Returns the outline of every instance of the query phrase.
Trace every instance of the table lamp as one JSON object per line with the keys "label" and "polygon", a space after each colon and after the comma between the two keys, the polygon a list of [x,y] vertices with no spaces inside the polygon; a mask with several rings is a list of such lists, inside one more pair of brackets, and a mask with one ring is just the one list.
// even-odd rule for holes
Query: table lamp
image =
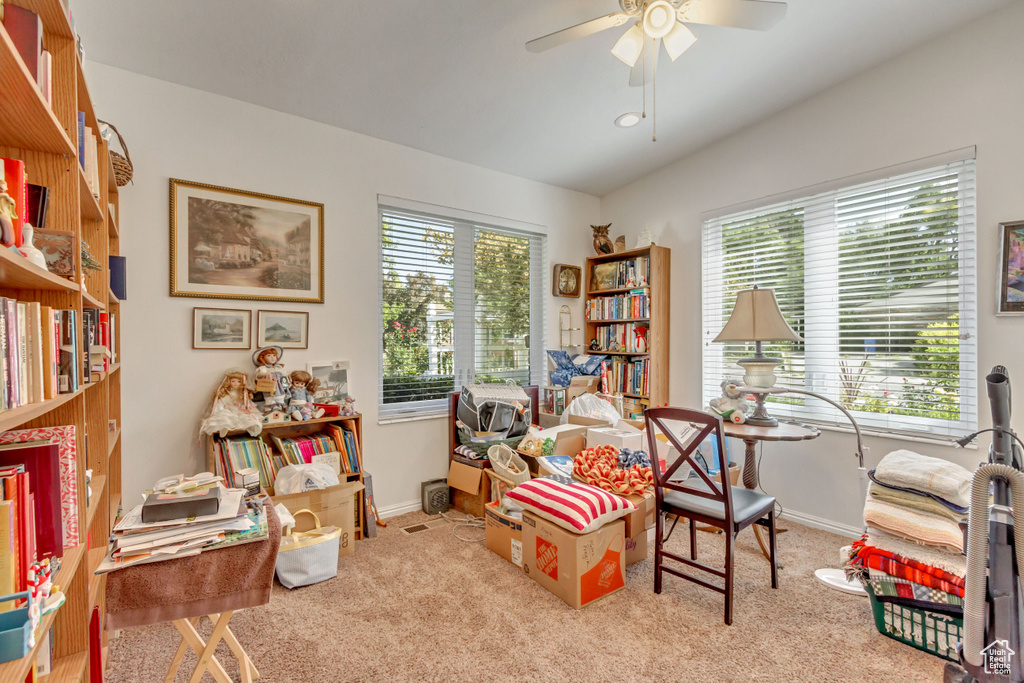
{"label": "table lamp", "polygon": [[[713,341],[718,342],[755,342],[755,355],[736,362],[746,371],[742,384],[752,388],[772,388],[777,380],[773,369],[780,364],[780,360],[765,356],[762,351],[762,342],[801,341],[801,337],[789,326],[782,314],[772,289],[759,289],[755,284],[754,288],[739,291],[733,311],[724,328]],[[777,427],[778,421],[767,414],[764,403],[766,393],[756,393],[757,403],[753,414],[745,419],[747,425]]]}

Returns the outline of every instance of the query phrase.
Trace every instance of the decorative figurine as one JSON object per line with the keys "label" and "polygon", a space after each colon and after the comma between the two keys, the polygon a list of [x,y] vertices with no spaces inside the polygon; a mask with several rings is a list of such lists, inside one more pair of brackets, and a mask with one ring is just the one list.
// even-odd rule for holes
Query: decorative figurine
{"label": "decorative figurine", "polygon": [[647,346],[646,335],[649,329],[646,327],[636,327],[634,330],[634,347],[636,352],[641,353],[646,353],[648,347]]}
{"label": "decorative figurine", "polygon": [[626,251],[626,241],[625,235],[620,235],[615,241],[613,246],[614,250],[614,253],[620,253]]}
{"label": "decorative figurine", "polygon": [[340,409],[339,412],[340,415],[349,416],[357,414],[357,412],[354,406],[355,399],[350,396],[346,396]]}
{"label": "decorative figurine", "polygon": [[593,244],[595,250],[598,255],[604,255],[613,253],[614,249],[613,245],[608,236],[608,231],[611,224],[604,225],[591,225],[594,237]]}
{"label": "decorative figurine", "polygon": [[588,351],[600,351],[601,349],[597,339],[595,337],[590,343],[588,347]]}
{"label": "decorative figurine", "polygon": [[228,371],[213,395],[210,409],[200,428],[200,433],[206,435],[217,433],[223,438],[231,431],[244,430],[252,436],[258,436],[262,429],[263,420],[259,411],[253,403],[246,373],[240,370]]}
{"label": "decorative figurine", "polygon": [[633,288],[637,287],[637,284],[634,267],[630,266],[627,271],[628,275],[625,284],[625,288]]}
{"label": "decorative figurine", "polygon": [[[284,370],[284,366],[279,362],[283,354],[283,349],[279,346],[273,345],[258,348],[253,356],[253,362],[256,367],[254,375],[257,402],[264,416],[264,423],[287,420],[287,409],[290,398],[289,393],[290,381]],[[279,411],[284,417],[270,415]]]}
{"label": "decorative figurine", "polygon": [[304,421],[322,417],[326,411],[322,408],[318,408],[313,404],[312,395],[319,385],[319,380],[313,378],[311,374],[302,370],[298,370],[291,373],[290,378],[290,401],[287,409],[292,419],[298,421]]}
{"label": "decorative figurine", "polygon": [[19,249],[20,253],[30,262],[46,270],[47,266],[45,257],[42,251],[35,246],[33,241],[34,237],[34,229],[31,224],[26,223],[23,228],[23,244]]}
{"label": "decorative figurine", "polygon": [[17,216],[16,204],[14,200],[7,192],[8,187],[4,178],[0,176],[0,242],[4,246],[13,246],[15,242],[14,221]]}
{"label": "decorative figurine", "polygon": [[639,234],[635,248],[640,249],[655,245],[655,236],[650,226],[645,226],[643,230]]}
{"label": "decorative figurine", "polygon": [[726,379],[721,384],[722,396],[711,400],[709,404],[711,411],[736,424],[744,424],[746,420],[746,415],[750,410],[749,404],[745,399],[736,382]]}

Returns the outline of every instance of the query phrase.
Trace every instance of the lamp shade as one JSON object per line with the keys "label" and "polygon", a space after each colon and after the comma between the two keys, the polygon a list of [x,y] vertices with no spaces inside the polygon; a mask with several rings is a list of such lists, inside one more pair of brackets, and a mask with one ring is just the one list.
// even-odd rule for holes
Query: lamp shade
{"label": "lamp shade", "polygon": [[718,342],[748,342],[801,341],[801,337],[791,328],[784,318],[776,300],[773,290],[755,288],[738,292],[734,309],[727,324],[713,341]]}
{"label": "lamp shade", "polygon": [[625,33],[621,36],[612,49],[612,54],[630,67],[634,66],[640,56],[643,46],[644,34],[638,22]]}

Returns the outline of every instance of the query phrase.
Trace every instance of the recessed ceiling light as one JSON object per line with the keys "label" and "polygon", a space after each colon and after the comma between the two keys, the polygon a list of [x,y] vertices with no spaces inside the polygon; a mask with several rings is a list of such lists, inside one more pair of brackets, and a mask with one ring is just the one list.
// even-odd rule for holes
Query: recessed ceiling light
{"label": "recessed ceiling light", "polygon": [[615,121],[615,125],[622,128],[628,128],[637,125],[641,119],[641,114],[634,112],[628,112],[618,117]]}

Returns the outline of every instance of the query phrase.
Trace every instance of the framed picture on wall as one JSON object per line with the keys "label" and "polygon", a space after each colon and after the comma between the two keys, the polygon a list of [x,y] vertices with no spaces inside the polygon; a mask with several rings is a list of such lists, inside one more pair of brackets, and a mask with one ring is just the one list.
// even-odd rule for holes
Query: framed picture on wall
{"label": "framed picture on wall", "polygon": [[249,349],[251,345],[251,311],[238,309],[200,308],[193,308],[193,349]]}
{"label": "framed picture on wall", "polygon": [[1002,235],[1001,246],[1002,259],[1000,264],[999,307],[998,313],[1003,314],[1024,314],[1024,221],[1000,223]]}
{"label": "framed picture on wall", "polygon": [[349,361],[323,361],[307,363],[306,370],[316,379],[320,381],[314,397],[317,403],[340,403],[349,395],[348,374],[350,364]]}
{"label": "framed picture on wall", "polygon": [[258,325],[257,346],[277,345],[283,348],[304,349],[308,348],[308,312],[277,311],[271,310],[259,310],[258,315]]}
{"label": "framed picture on wall", "polygon": [[170,296],[315,303],[324,302],[323,204],[180,180],[170,179]]}

